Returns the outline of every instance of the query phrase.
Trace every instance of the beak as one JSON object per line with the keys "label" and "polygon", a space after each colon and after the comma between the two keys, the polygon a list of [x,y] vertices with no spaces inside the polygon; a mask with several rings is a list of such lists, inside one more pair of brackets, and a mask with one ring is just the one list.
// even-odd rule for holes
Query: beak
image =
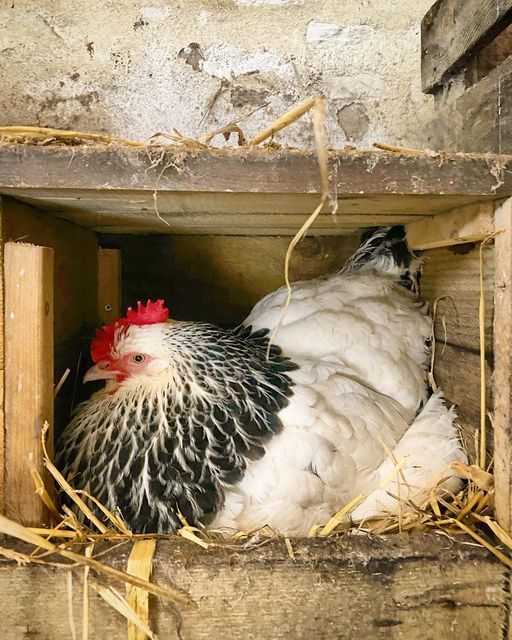
{"label": "beak", "polygon": [[105,367],[105,363],[99,362],[89,369],[86,373],[83,379],[83,384],[91,381],[106,379],[105,380],[111,379],[115,379],[120,372],[111,370]]}

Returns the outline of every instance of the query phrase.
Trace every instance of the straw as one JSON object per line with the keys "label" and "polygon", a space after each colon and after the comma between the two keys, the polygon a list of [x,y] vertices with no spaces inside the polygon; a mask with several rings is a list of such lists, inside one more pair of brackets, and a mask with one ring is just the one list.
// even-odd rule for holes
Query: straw
{"label": "straw", "polygon": [[[148,581],[150,580],[151,573],[154,554],[156,550],[156,540],[139,540],[134,543],[129,558],[127,568],[127,573]],[[149,628],[149,595],[147,591],[130,585],[126,585],[127,599],[127,604],[135,613],[137,617],[141,620],[146,628]],[[128,619],[128,640],[145,640],[150,637],[144,629],[139,625],[135,624],[132,620]]]}

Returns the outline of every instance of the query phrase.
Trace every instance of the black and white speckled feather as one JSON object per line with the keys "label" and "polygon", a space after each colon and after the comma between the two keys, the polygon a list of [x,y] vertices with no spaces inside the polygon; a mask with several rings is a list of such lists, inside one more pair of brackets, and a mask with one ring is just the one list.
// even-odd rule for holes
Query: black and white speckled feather
{"label": "black and white speckled feather", "polygon": [[[179,524],[178,511],[192,524],[209,519],[222,507],[223,487],[240,481],[249,462],[264,455],[264,444],[283,427],[277,415],[288,403],[293,391],[288,373],[296,366],[273,346],[266,361],[267,331],[252,332],[247,326],[231,331],[200,323],[169,323],[135,330],[151,341],[158,331],[171,366],[152,380],[144,379],[140,385],[124,385],[114,393],[102,392],[78,408],[77,414],[61,437],[57,461],[64,474],[73,478],[73,483],[93,495],[112,511],[118,510],[134,532],[173,531]],[[131,338],[129,330],[125,338],[128,342]]]}

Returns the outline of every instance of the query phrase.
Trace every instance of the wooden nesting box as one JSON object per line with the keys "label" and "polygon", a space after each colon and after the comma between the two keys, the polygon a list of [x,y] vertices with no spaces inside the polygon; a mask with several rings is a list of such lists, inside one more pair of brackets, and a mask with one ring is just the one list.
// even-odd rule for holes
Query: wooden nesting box
{"label": "wooden nesting box", "polygon": [[[185,156],[158,149],[158,164],[147,149],[6,145],[0,148],[1,231],[3,252],[4,312],[2,370],[5,381],[0,457],[2,510],[9,516],[34,525],[46,518],[31,481],[27,458],[32,452],[34,465],[40,466],[40,429],[44,420],[52,421],[53,387],[67,367],[71,370],[56,411],[57,431],[67,414],[92,327],[115,316],[138,297],[164,296],[176,318],[200,318],[230,325],[241,320],[258,298],[281,284],[284,254],[290,238],[319,201],[319,172],[314,154],[295,151],[239,150],[203,151]],[[494,449],[498,515],[502,525],[511,530],[511,443],[510,426],[512,323],[512,156],[430,154],[406,155],[378,152],[331,152],[329,161],[338,212],[323,211],[293,260],[292,276],[300,279],[338,268],[356,246],[361,228],[398,223],[407,225],[410,243],[426,257],[421,295],[431,301],[445,295],[438,306],[436,376],[449,401],[456,404],[470,446],[480,418],[479,297],[479,241],[496,234],[483,251],[483,280],[487,312],[485,320],[489,407],[494,407]],[[185,613],[185,638],[331,638],[335,637],[500,638],[508,623],[508,571],[484,550],[428,534],[420,537],[397,536],[377,541],[357,539],[297,541],[293,561],[279,540],[263,551],[235,553],[223,549],[205,552],[188,543],[162,543],[155,561],[156,579],[180,581],[200,603],[200,612]],[[30,566],[0,573],[4,638],[59,637],[68,631],[66,583],[55,570]],[[92,611],[91,638],[124,638],[124,626],[96,600]],[[161,638],[174,638],[167,609],[156,605],[154,625]],[[126,559],[120,550],[105,556],[120,567]]]}

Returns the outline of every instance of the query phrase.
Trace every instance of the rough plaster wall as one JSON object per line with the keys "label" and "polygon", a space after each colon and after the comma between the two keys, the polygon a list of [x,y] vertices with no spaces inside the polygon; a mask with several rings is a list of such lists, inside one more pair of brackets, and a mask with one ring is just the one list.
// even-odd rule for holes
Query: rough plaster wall
{"label": "rough plaster wall", "polygon": [[[0,0],[0,124],[31,124],[99,131],[142,140],[156,131],[170,131],[174,128],[187,135],[214,129],[264,104],[269,104],[241,125],[249,136],[305,96],[322,92],[329,98],[329,128],[331,144],[339,147],[349,142],[367,148],[374,140],[409,145],[422,144],[423,126],[432,116],[432,99],[420,91],[419,22],[433,1],[397,2],[393,0],[92,0],[83,2],[64,0]],[[307,118],[279,135],[277,141],[297,146],[310,146],[313,138]]]}

